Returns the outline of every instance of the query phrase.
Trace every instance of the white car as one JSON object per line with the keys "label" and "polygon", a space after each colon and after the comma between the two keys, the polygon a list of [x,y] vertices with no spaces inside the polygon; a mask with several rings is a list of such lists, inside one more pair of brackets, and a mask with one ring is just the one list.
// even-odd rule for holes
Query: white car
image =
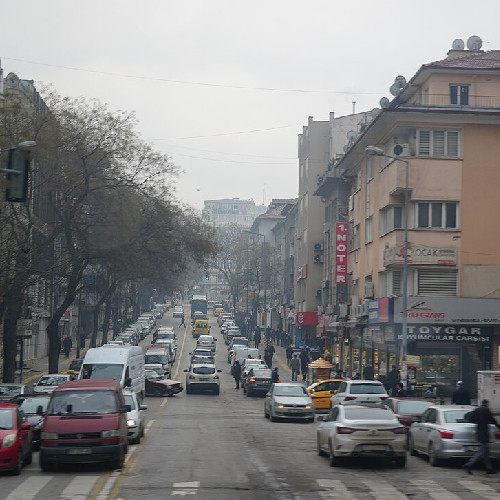
{"label": "white car", "polygon": [[145,411],[149,407],[146,405],[140,404],[134,391],[124,388],[123,393],[126,405],[130,405],[131,410],[127,412],[128,440],[130,444],[138,444],[144,435],[146,422]]}
{"label": "white car", "polygon": [[317,449],[318,455],[328,455],[331,467],[341,465],[343,459],[347,457],[385,457],[395,461],[398,466],[402,467],[406,465],[407,454],[406,429],[399,421],[395,414],[388,407],[381,405],[335,405],[327,416],[318,416],[317,420],[322,422],[317,430]]}
{"label": "white car", "polygon": [[360,404],[367,404],[380,403],[389,397],[383,384],[379,381],[367,380],[346,380],[341,383],[336,394],[331,397],[331,405],[332,407],[338,404],[346,405],[351,404],[357,405]]}
{"label": "white car", "polygon": [[216,339],[211,335],[200,335],[197,340],[196,342],[196,346],[202,348],[208,348],[214,351],[215,353],[216,347]]}
{"label": "white car", "polygon": [[314,422],[315,408],[311,398],[302,384],[296,383],[273,383],[266,395],[264,405],[264,416],[274,422],[281,418],[290,418]]}
{"label": "white car", "polygon": [[175,306],[174,309],[173,314],[173,318],[181,318],[184,314],[183,307],[181,306]]}
{"label": "white car", "polygon": [[213,391],[216,395],[220,395],[220,378],[218,374],[223,370],[217,370],[213,364],[192,364],[190,368],[183,371],[186,372],[186,393],[191,394],[195,390],[208,390]]}
{"label": "white car", "polygon": [[55,374],[48,374],[41,377],[36,383],[33,388],[33,392],[38,393],[51,393],[59,386],[72,379],[70,374],[63,374],[57,373]]}

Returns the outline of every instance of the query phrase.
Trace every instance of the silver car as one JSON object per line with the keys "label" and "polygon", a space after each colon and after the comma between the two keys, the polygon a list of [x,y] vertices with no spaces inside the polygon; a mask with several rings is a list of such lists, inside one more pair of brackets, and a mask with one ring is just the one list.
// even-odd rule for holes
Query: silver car
{"label": "silver car", "polygon": [[315,408],[311,398],[302,384],[294,383],[274,383],[266,395],[264,405],[264,416],[274,422],[281,418],[292,418],[314,422],[315,412]]}
{"label": "silver car", "polygon": [[130,444],[138,444],[144,435],[146,423],[145,411],[149,407],[140,403],[135,392],[129,389],[124,389],[123,393],[126,405],[130,405],[131,410],[127,414],[128,440]]}
{"label": "silver car", "polygon": [[[430,407],[423,413],[418,422],[414,422],[410,428],[410,442],[409,447],[411,455],[423,454],[428,455],[430,465],[439,466],[444,459],[459,458],[469,458],[479,450],[479,443],[476,436],[476,425],[467,422],[466,414],[472,411],[477,407],[466,405],[435,405]],[[491,458],[500,459],[500,434],[492,423],[490,429],[490,452]]]}

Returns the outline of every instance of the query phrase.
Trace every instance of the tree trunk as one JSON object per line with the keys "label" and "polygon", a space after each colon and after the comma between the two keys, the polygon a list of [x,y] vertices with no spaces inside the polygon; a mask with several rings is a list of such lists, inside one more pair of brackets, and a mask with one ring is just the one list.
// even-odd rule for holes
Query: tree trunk
{"label": "tree trunk", "polygon": [[97,345],[97,339],[99,324],[99,320],[100,308],[101,302],[98,302],[94,308],[93,315],[93,328],[91,337],[90,342],[90,347],[94,349]]}
{"label": "tree trunk", "polygon": [[112,307],[112,297],[110,297],[106,300],[105,305],[105,309],[103,321],[103,328],[101,345],[107,344],[108,340],[108,333],[110,322]]}
{"label": "tree trunk", "polygon": [[4,320],[3,341],[4,360],[3,369],[3,383],[11,383],[15,382],[15,361],[17,353],[17,322],[20,316],[22,304],[19,296],[17,301],[13,301],[6,311]]}

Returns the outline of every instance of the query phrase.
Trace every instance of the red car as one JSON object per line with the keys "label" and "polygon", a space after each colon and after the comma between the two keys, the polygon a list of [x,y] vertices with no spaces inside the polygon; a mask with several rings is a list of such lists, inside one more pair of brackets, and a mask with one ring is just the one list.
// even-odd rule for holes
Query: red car
{"label": "red car", "polygon": [[436,403],[433,401],[421,398],[412,398],[408,397],[400,398],[390,397],[383,401],[383,404],[388,406],[396,415],[402,425],[409,428],[413,422],[413,417],[420,417],[427,408]]}
{"label": "red car", "polygon": [[181,382],[169,379],[163,378],[155,371],[151,370],[145,370],[145,392],[146,396],[172,396],[183,391],[183,387]]}
{"label": "red car", "polygon": [[23,464],[27,465],[32,462],[32,437],[31,424],[25,422],[23,414],[18,405],[9,403],[0,403],[0,470],[6,470],[10,471],[15,475],[19,475],[21,471]]}

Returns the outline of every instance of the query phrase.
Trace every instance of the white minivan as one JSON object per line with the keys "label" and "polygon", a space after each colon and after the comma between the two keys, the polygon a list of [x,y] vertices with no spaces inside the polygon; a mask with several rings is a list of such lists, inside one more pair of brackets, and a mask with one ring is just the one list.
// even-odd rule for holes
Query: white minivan
{"label": "white minivan", "polygon": [[119,381],[122,388],[126,387],[130,387],[138,396],[142,400],[145,394],[144,354],[141,347],[137,346],[122,346],[105,344],[104,346],[89,349],[85,355],[79,375],[79,379],[114,379]]}

